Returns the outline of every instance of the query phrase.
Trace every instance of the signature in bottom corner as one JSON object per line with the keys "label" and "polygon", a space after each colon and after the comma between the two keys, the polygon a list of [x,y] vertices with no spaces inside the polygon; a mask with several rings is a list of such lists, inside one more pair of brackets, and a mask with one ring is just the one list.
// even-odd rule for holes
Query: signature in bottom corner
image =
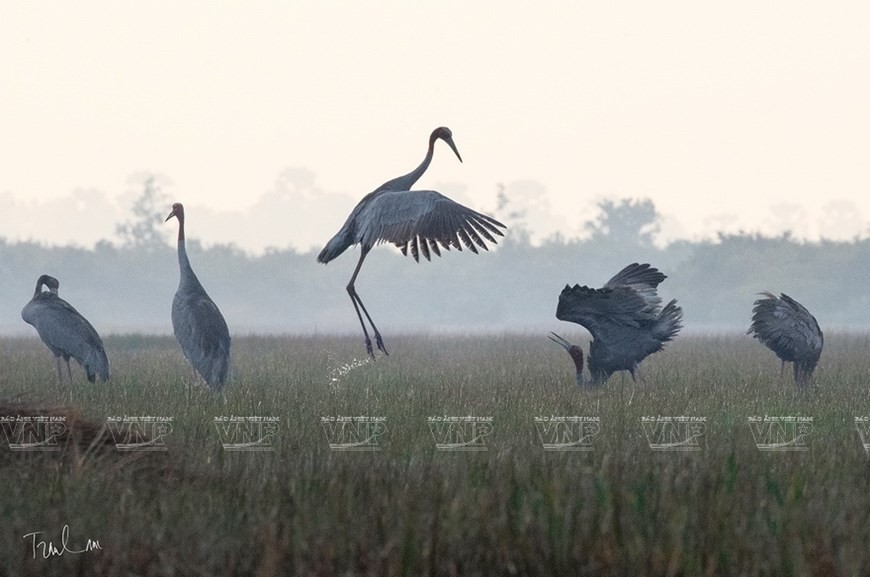
{"label": "signature in bottom corner", "polygon": [[23,539],[31,538],[32,558],[36,559],[39,552],[44,560],[54,556],[61,556],[65,553],[76,555],[103,549],[98,540],[88,539],[83,548],[79,550],[71,549],[69,543],[69,525],[67,524],[62,528],[60,547],[55,546],[52,542],[43,540],[39,536],[44,534],[43,530],[24,534]]}

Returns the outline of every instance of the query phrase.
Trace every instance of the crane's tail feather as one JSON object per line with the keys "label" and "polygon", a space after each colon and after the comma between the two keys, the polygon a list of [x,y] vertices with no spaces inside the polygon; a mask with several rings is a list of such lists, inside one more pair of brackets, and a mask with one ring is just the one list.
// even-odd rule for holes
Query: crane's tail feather
{"label": "crane's tail feather", "polygon": [[108,380],[110,375],[109,361],[105,351],[101,349],[95,350],[82,361],[80,359],[79,363],[84,370],[87,378],[90,383],[95,383],[97,377],[104,382]]}
{"label": "crane's tail feather", "polygon": [[329,240],[317,257],[317,262],[325,264],[338,257],[353,244],[352,239],[350,235],[339,233]]}
{"label": "crane's tail feather", "polygon": [[228,349],[225,351],[221,350],[218,354],[211,358],[203,359],[201,367],[197,367],[197,371],[210,389],[215,392],[219,392],[223,389],[228,377],[230,361]]}
{"label": "crane's tail feather", "polygon": [[683,311],[673,299],[664,307],[659,315],[658,321],[653,328],[655,336],[663,343],[674,339],[682,328],[682,319]]}

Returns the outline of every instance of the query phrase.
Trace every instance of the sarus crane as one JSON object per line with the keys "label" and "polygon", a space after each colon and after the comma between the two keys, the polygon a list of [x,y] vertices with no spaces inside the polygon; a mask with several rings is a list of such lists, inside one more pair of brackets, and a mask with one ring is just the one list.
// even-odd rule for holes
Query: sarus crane
{"label": "sarus crane", "polygon": [[[560,294],[556,314],[557,319],[577,323],[589,330],[593,338],[589,348],[588,363],[592,386],[603,385],[615,371],[629,371],[635,383],[638,364],[648,356],[663,349],[665,343],[674,339],[682,327],[682,310],[673,299],[663,309],[656,288],[667,276],[648,264],[633,263],[625,267],[599,289],[576,285],[570,288],[567,284]],[[575,365],[578,386],[587,384],[583,374],[583,354],[580,348],[552,332],[549,338],[564,348],[570,354]]]}
{"label": "sarus crane", "polygon": [[166,221],[174,217],[178,219],[178,239],[177,246],[180,271],[180,281],[172,303],[171,316],[174,333],[183,353],[195,370],[210,388],[215,391],[220,391],[225,384],[229,370],[230,358],[230,337],[227,325],[221,312],[205,290],[191,267],[185,245],[185,217],[184,208],[181,203],[174,203]]}
{"label": "sarus crane", "polygon": [[[97,377],[104,381],[108,380],[110,375],[109,361],[101,338],[90,322],[71,305],[59,296],[59,281],[54,277],[44,274],[38,278],[33,297],[23,308],[21,312],[22,320],[35,327],[41,339],[55,356],[58,382],[62,384],[61,365],[61,357],[66,363],[70,386],[72,381],[70,358],[74,358],[84,369],[88,381],[94,383]],[[44,285],[49,291],[42,291]]]}
{"label": "sarus crane", "polygon": [[435,142],[440,139],[449,145],[461,162],[461,158],[454,143],[450,129],[440,126],[431,133],[426,156],[420,165],[410,173],[386,182],[363,198],[355,207],[338,233],[331,238],[317,257],[318,262],[325,264],[336,258],[353,245],[361,244],[360,256],[346,289],[350,297],[363,330],[367,352],[374,359],[374,354],[370,337],[362,316],[364,314],[373,331],[377,348],[384,353],[388,354],[381,335],[355,289],[355,280],[368,253],[377,244],[384,242],[394,243],[406,257],[409,251],[417,263],[421,252],[428,261],[432,253],[441,257],[439,246],[447,250],[453,247],[461,251],[464,246],[476,254],[478,247],[489,250],[485,242],[497,243],[494,235],[503,236],[499,228],[507,227],[493,218],[462,205],[433,190],[410,190],[428,167],[433,157]]}
{"label": "sarus crane", "polygon": [[784,372],[786,362],[793,362],[795,384],[802,387],[811,384],[813,372],[819,360],[824,344],[823,334],[814,316],[800,303],[782,292],[779,298],[768,292],[762,292],[763,298],[757,299],[754,304],[751,326],[747,332],[757,339],[776,354],[782,362],[780,372]]}

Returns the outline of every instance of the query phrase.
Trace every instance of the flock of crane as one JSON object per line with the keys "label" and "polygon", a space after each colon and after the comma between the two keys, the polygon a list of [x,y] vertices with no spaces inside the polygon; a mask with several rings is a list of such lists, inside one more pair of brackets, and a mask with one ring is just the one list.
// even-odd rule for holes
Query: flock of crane
{"label": "flock of crane", "polygon": [[[410,190],[431,164],[437,139],[445,142],[462,162],[450,130],[441,126],[430,134],[427,153],[419,166],[406,175],[389,180],[364,197],[351,212],[341,229],[328,241],[316,261],[326,264],[357,243],[361,254],[346,288],[362,328],[368,355],[376,357],[363,315],[372,329],[377,349],[388,355],[384,341],[355,288],[355,282],[366,256],[376,244],[390,242],[418,261],[421,253],[427,260],[447,249],[489,250],[485,242],[495,243],[505,226],[495,219],[462,205],[433,190]],[[578,385],[600,386],[616,371],[628,371],[635,381],[639,363],[675,338],[682,327],[682,310],[673,299],[663,307],[656,288],[667,277],[649,264],[632,263],[619,272],[600,288],[566,285],[559,297],[556,318],[582,325],[593,335],[588,354],[589,381],[584,377],[584,355],[581,349],[553,332],[549,337],[568,352],[575,365]],[[229,372],[231,339],[226,321],[192,269],[186,250],[183,204],[175,203],[166,221],[174,217],[178,222],[177,251],[181,278],[172,303],[171,316],[175,337],[196,374],[215,392],[224,388]],[[33,326],[55,357],[58,381],[62,382],[61,358],[66,362],[68,379],[72,384],[71,357],[81,365],[89,381],[109,379],[109,362],[102,340],[92,325],[71,305],[59,296],[59,281],[44,274],[37,281],[33,297],[22,310],[22,319]],[[801,386],[809,384],[823,347],[823,335],[815,318],[801,304],[786,295],[765,294],[755,302],[749,333],[773,350],[783,363],[793,362],[795,382]]]}

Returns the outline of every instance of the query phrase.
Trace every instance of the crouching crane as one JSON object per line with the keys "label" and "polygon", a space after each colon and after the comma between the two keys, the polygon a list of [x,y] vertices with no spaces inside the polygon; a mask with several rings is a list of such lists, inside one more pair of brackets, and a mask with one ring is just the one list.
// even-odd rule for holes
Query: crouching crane
{"label": "crouching crane", "polygon": [[[101,338],[90,322],[71,305],[59,296],[59,282],[56,278],[44,274],[38,278],[33,297],[22,309],[21,314],[23,320],[35,327],[42,341],[55,355],[58,383],[62,384],[61,365],[61,357],[66,362],[68,378],[71,386],[72,380],[70,358],[75,359],[84,370],[88,380],[93,384],[98,376],[101,381],[107,381],[110,375],[109,362]],[[44,285],[48,290],[42,291]]]}
{"label": "crouching crane", "polygon": [[[628,371],[636,382],[637,365],[648,356],[663,349],[665,343],[674,339],[682,327],[682,310],[673,299],[663,308],[656,288],[667,276],[648,264],[633,263],[624,268],[599,289],[576,285],[572,287],[566,285],[560,295],[556,315],[557,319],[577,323],[589,330],[593,338],[589,348],[588,363],[591,379],[590,384],[596,386],[604,384],[615,371]],[[564,348],[571,356],[575,364],[577,384],[586,385],[583,371],[584,356],[580,348],[553,332],[549,338]]]}
{"label": "crouching crane", "polygon": [[775,353],[782,362],[781,368],[784,373],[785,362],[793,362],[795,384],[802,387],[811,384],[813,372],[819,360],[824,344],[823,334],[814,316],[802,305],[784,293],[778,297],[768,292],[762,292],[763,298],[755,300],[751,326],[747,332]]}

